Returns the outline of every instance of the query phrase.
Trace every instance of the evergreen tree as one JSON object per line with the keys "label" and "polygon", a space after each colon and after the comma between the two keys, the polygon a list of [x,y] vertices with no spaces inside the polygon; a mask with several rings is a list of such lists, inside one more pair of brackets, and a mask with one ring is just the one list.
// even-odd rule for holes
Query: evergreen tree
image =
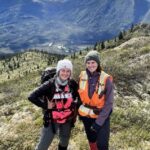
{"label": "evergreen tree", "polygon": [[37,65],[37,69],[41,68],[39,67],[41,66]]}
{"label": "evergreen tree", "polygon": [[10,79],[10,75],[9,76],[8,74],[7,79]]}
{"label": "evergreen tree", "polygon": [[134,26],[132,23],[131,27],[130,32],[133,32]]}
{"label": "evergreen tree", "polygon": [[123,39],[123,33],[121,31],[118,36],[119,40]]}
{"label": "evergreen tree", "polygon": [[13,70],[13,66],[10,64],[9,63],[8,68],[12,71]]}
{"label": "evergreen tree", "polygon": [[74,60],[76,56],[74,52],[73,57]]}
{"label": "evergreen tree", "polygon": [[20,63],[18,61],[16,67],[17,68],[21,67],[20,66]]}
{"label": "evergreen tree", "polygon": [[89,51],[89,50],[88,46],[86,50]]}
{"label": "evergreen tree", "polygon": [[104,49],[105,48],[105,44],[103,40],[101,43],[101,49]]}
{"label": "evergreen tree", "polygon": [[80,49],[79,55],[82,55],[82,51]]}
{"label": "evergreen tree", "polygon": [[97,50],[97,47],[98,43],[96,42],[93,49],[96,50]]}

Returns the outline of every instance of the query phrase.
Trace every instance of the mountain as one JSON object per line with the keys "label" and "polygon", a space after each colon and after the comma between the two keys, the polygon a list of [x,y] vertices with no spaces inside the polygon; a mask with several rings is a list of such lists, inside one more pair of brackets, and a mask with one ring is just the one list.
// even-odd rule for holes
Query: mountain
{"label": "mountain", "polygon": [[149,22],[150,1],[146,0],[116,0],[112,1],[108,0],[89,0],[50,0],[30,0],[26,1],[22,0],[0,0],[1,5],[0,6],[0,53],[11,53],[25,50],[31,48],[41,49],[53,52],[60,53],[70,53],[87,46],[93,45],[96,41],[100,41],[104,40],[109,39],[115,36],[122,30],[129,28],[133,24],[141,22]]}
{"label": "mountain", "polygon": [[[150,140],[150,136],[149,132],[150,128],[150,116],[149,111],[150,105],[149,101],[150,97],[150,36],[146,31],[150,32],[150,25],[144,25],[137,25],[125,33],[124,39],[119,40],[111,39],[109,42],[105,40],[105,44],[110,44],[109,47],[99,51],[100,52],[101,64],[105,71],[113,76],[115,92],[114,107],[111,119],[110,150],[126,150],[130,149],[137,150],[149,150]],[[33,51],[27,51],[29,52],[18,53],[11,57],[0,60],[0,150],[10,149],[21,150],[33,150],[38,139],[42,122],[42,110],[26,100],[30,92],[40,84],[41,71],[45,69],[48,66],[55,66],[59,58],[57,54],[53,56],[43,52]],[[77,119],[76,125],[72,132],[71,139],[69,145],[69,150],[84,150],[89,149],[82,123]],[[67,58],[73,61],[74,68],[73,75],[77,81],[80,71],[84,69],[84,57],[90,49],[87,49],[79,52],[76,52],[74,56],[68,55]],[[50,150],[57,149],[57,137],[51,145]],[[116,45],[114,48],[110,48],[111,44]]]}

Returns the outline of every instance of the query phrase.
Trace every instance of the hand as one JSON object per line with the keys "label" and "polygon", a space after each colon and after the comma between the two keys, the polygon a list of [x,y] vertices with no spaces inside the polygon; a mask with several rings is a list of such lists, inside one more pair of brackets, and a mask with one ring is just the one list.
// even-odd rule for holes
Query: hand
{"label": "hand", "polygon": [[96,123],[93,123],[91,127],[91,131],[98,132],[100,130],[101,126]]}
{"label": "hand", "polygon": [[55,103],[53,101],[47,100],[47,105],[48,109],[51,109],[55,107]]}

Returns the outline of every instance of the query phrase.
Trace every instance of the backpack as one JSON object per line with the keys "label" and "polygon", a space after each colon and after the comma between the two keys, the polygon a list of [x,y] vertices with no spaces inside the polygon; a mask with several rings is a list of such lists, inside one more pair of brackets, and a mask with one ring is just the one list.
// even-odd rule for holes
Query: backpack
{"label": "backpack", "polygon": [[56,68],[54,67],[48,67],[42,72],[41,79],[41,84],[42,84],[50,79],[51,79],[55,76],[56,72]]}

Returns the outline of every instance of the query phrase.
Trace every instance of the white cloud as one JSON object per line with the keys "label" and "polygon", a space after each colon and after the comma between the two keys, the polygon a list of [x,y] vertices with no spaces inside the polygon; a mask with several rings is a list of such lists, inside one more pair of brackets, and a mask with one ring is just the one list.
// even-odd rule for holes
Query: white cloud
{"label": "white cloud", "polygon": [[40,3],[47,2],[65,2],[69,0],[31,0],[34,2]]}
{"label": "white cloud", "polygon": [[33,2],[42,3],[42,0],[32,0]]}

